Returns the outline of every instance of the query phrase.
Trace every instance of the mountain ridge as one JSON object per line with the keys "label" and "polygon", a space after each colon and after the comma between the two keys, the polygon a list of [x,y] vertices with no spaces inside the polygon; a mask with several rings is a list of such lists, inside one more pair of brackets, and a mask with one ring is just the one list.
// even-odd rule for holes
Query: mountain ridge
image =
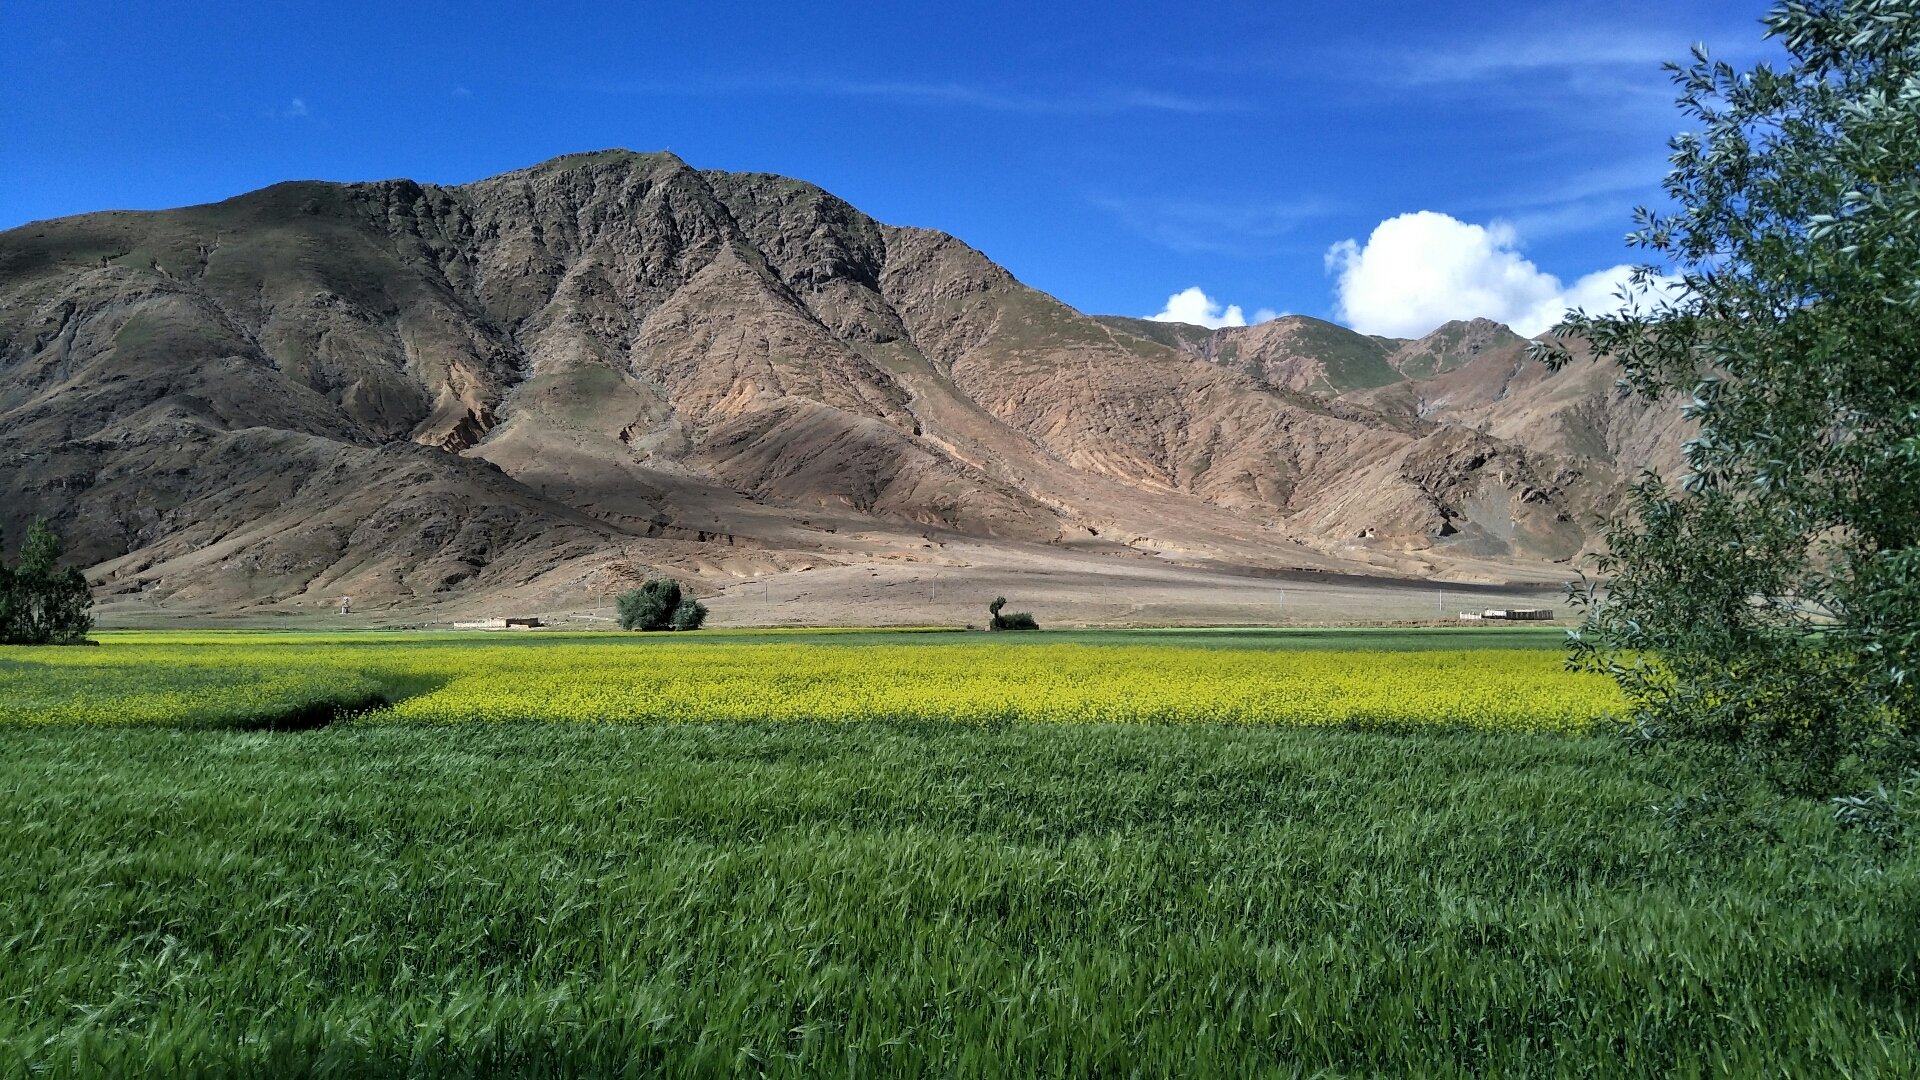
{"label": "mountain ridge", "polygon": [[[244,606],[318,604],[346,594],[402,609],[512,594],[558,601],[594,596],[636,573],[679,569],[713,584],[827,558],[937,559],[942,537],[1213,563],[1488,578],[1509,569],[1543,577],[1589,543],[1581,521],[1616,497],[1616,468],[1355,394],[1396,384],[1341,388],[1291,323],[1233,343],[1248,354],[1294,350],[1258,372],[1079,314],[945,233],[879,223],[816,185],[769,174],[695,170],[673,155],[601,151],[566,156],[468,184],[287,182],[201,207],[56,218],[0,234],[0,527],[15,537],[32,515],[50,515],[109,594]],[[1467,364],[1429,350],[1433,378]]]}

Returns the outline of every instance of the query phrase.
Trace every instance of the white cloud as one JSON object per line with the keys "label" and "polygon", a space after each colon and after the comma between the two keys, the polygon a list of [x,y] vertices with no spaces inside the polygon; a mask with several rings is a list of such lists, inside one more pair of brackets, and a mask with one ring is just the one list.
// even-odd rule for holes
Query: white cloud
{"label": "white cloud", "polygon": [[1207,295],[1199,286],[1193,286],[1170,296],[1164,309],[1160,313],[1147,317],[1153,321],[1185,323],[1215,329],[1222,327],[1240,327],[1248,324],[1240,305],[1223,305]]}
{"label": "white cloud", "polygon": [[1570,307],[1595,312],[1617,310],[1621,304],[1614,294],[1628,281],[1633,268],[1623,264],[1583,276],[1569,285],[1519,254],[1519,237],[1512,227],[1498,221],[1484,227],[1427,210],[1381,221],[1364,244],[1348,238],[1332,246],[1326,256],[1328,271],[1336,274],[1337,311],[1343,322],[1364,333],[1403,337],[1422,336],[1448,320],[1484,317],[1503,322],[1525,336],[1538,335],[1553,326]]}
{"label": "white cloud", "polygon": [[309,116],[309,108],[303,98],[296,97],[292,99],[284,114],[287,118],[297,118]]}

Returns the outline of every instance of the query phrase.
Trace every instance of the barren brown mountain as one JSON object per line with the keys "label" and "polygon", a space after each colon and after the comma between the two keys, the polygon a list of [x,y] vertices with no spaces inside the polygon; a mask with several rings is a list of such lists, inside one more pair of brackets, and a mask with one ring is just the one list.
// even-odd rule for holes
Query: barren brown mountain
{"label": "barren brown mountain", "polygon": [[[221,203],[162,212],[89,214],[0,232],[0,527],[16,538],[33,515],[51,516],[113,611],[316,612],[351,594],[359,611],[593,608],[625,582],[662,570],[696,578],[700,592],[771,601],[776,581],[934,582],[927,604],[941,604],[937,577],[1131,582],[1163,571],[1231,591],[1293,571],[1542,583],[1565,577],[1626,472],[1662,454],[1670,419],[1595,391],[1595,375],[1529,368],[1512,333],[1492,323],[1451,324],[1418,343],[1377,339],[1298,317],[1227,332],[1085,316],[1030,288],[951,235],[880,224],[815,186],[774,176],[697,171],[671,155],[614,151],[570,156],[469,185],[286,183]],[[877,621],[943,612],[873,597],[868,609],[715,607],[733,622],[808,617]],[[1088,619],[1122,618],[1139,606],[1110,598],[1073,609]]]}
{"label": "barren brown mountain", "polygon": [[1680,468],[1680,447],[1692,431],[1680,418],[1677,402],[1648,405],[1617,386],[1617,369],[1582,356],[1559,373],[1529,359],[1526,341],[1502,324],[1484,319],[1450,322],[1417,340],[1369,337],[1329,322],[1288,315],[1256,326],[1217,329],[1101,315],[1103,323],[1239,370],[1270,385],[1309,394],[1331,404],[1353,406],[1387,419],[1410,418],[1472,429],[1536,450],[1563,457],[1598,461],[1629,477],[1646,467],[1667,475]]}

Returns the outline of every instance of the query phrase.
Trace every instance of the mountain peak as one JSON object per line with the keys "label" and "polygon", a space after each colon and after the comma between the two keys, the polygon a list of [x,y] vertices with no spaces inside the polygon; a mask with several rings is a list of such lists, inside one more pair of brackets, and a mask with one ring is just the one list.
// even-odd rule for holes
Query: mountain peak
{"label": "mountain peak", "polygon": [[484,178],[473,183],[480,184],[516,177],[545,176],[590,169],[621,168],[637,172],[665,172],[692,171],[688,163],[670,151],[636,151],[624,148],[609,148],[601,150],[562,154],[527,167]]}
{"label": "mountain peak", "polygon": [[1448,321],[1421,338],[1421,342],[1474,339],[1505,341],[1519,337],[1507,324],[1482,317],[1475,317],[1470,319]]}
{"label": "mountain peak", "polygon": [[1425,378],[1458,368],[1483,353],[1515,344],[1523,339],[1503,323],[1484,318],[1448,321],[1416,341],[1404,344],[1388,359],[1394,368],[1410,379]]}

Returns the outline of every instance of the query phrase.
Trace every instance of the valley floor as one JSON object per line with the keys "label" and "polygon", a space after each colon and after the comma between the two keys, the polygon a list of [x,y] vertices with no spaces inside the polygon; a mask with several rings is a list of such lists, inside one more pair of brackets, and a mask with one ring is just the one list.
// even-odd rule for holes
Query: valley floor
{"label": "valley floor", "polygon": [[[765,559],[743,554],[736,562],[707,562],[692,554],[678,573],[711,609],[709,624],[714,627],[984,625],[988,601],[1006,595],[1013,609],[1032,611],[1046,627],[1210,626],[1331,626],[1410,622],[1457,622],[1459,613],[1506,607],[1550,607],[1567,622],[1563,583],[1538,566],[1511,582],[1500,582],[1498,565],[1480,567],[1477,581],[1439,581],[1328,570],[1259,568],[1204,561],[1185,563],[1132,552],[1098,554],[1049,546],[955,541],[932,553],[903,548],[898,537],[886,536],[851,555],[822,555],[777,568]],[[625,581],[590,590],[533,587],[481,595],[458,593],[383,604],[361,603],[354,614],[340,615],[338,597],[296,598],[271,604],[154,602],[135,596],[107,596],[98,609],[99,623],[106,628],[235,627],[331,628],[448,627],[457,621],[504,615],[537,615],[554,625],[576,629],[611,628],[614,593],[637,582]]]}
{"label": "valley floor", "polygon": [[1006,634],[722,631],[691,634],[105,633],[100,648],[0,649],[0,1076],[870,1076],[1309,1075],[1920,1076],[1920,855],[1835,829],[1827,804],[1766,798],[1689,765],[1591,732],[1615,704],[1609,682],[1561,671],[1555,630],[1163,630]]}

